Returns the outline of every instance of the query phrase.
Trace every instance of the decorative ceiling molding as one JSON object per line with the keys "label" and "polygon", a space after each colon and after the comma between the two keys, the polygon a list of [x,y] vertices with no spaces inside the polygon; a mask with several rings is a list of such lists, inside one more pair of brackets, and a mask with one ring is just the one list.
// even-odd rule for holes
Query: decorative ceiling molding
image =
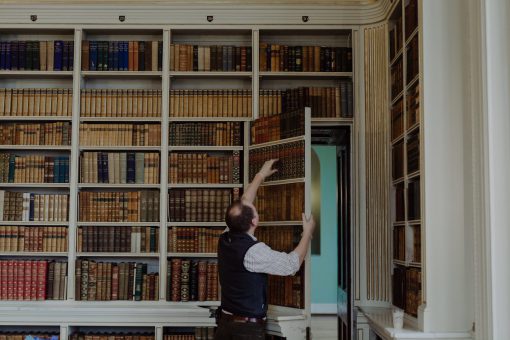
{"label": "decorative ceiling molding", "polygon": [[[181,0],[109,0],[105,1],[99,0],[21,0],[0,0],[0,4],[25,5],[111,5],[121,6],[130,5],[185,5],[189,5],[189,1]],[[280,0],[276,1],[266,0],[259,0],[255,1],[251,0],[197,0],[192,3],[198,5],[234,4],[245,5],[259,4],[270,5],[311,5],[311,0]],[[343,6],[341,5],[360,6],[373,4],[382,0],[314,0],[312,5]]]}
{"label": "decorative ceiling molding", "polygon": [[[190,4],[183,4],[183,0],[158,1],[112,0],[107,1],[93,0],[51,0],[47,1],[25,0],[0,0],[0,24],[33,24],[38,26],[42,24],[62,24],[66,25],[95,24],[102,24],[127,25],[131,24],[178,25],[195,25],[199,24],[210,25],[241,25],[245,24],[256,25],[297,25],[359,25],[376,23],[385,20],[391,4],[395,0],[318,0],[311,5],[310,1],[300,0],[282,0],[276,5],[268,0],[263,0],[250,3],[246,0],[199,0]],[[215,17],[212,23],[207,22],[206,17],[211,15]],[[29,19],[32,14],[37,15],[37,21],[33,22]],[[124,15],[127,19],[121,23],[118,19],[119,15]],[[302,20],[302,16],[308,16],[309,20],[305,24]]]}

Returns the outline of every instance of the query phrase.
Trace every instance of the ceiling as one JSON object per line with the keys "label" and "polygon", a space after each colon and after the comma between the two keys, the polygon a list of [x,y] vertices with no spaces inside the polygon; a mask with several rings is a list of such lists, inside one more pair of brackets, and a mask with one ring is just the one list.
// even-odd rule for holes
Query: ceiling
{"label": "ceiling", "polygon": [[161,5],[184,4],[188,5],[219,4],[259,5],[310,5],[314,6],[318,5],[325,6],[339,6],[354,5],[352,6],[368,5],[376,3],[382,0],[196,0],[191,2],[184,0],[0,0],[0,4],[21,5],[27,4],[40,5],[50,4],[81,5],[93,4],[110,5]]}

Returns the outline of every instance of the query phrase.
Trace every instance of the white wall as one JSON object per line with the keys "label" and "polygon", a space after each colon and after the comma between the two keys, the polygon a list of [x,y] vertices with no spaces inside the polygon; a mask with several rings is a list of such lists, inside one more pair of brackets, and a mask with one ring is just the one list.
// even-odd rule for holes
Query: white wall
{"label": "white wall", "polygon": [[424,299],[426,303],[422,320],[425,331],[469,331],[474,320],[473,311],[473,260],[472,229],[466,219],[467,208],[471,197],[464,187],[470,173],[465,173],[466,153],[470,153],[469,144],[470,133],[467,133],[464,125],[470,109],[466,104],[469,92],[468,28],[466,0],[424,0],[423,5],[423,105],[424,113],[423,122],[424,156],[424,185],[425,199],[424,203],[425,219],[425,270],[423,279],[426,292]]}

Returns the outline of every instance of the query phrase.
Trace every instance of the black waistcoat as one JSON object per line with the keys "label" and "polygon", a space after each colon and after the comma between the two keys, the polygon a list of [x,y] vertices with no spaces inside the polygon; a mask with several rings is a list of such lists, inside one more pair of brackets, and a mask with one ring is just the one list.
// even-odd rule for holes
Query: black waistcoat
{"label": "black waistcoat", "polygon": [[243,316],[261,318],[266,316],[267,306],[266,300],[267,282],[267,275],[262,273],[257,273],[249,272],[244,265],[244,257],[249,248],[258,243],[245,233],[225,232],[219,237],[218,252],[218,265],[221,290],[221,304],[222,308],[234,314]]}

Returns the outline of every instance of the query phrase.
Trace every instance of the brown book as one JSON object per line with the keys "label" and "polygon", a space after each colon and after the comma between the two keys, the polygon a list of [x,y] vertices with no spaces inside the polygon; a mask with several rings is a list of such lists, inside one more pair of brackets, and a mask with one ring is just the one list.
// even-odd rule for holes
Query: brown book
{"label": "brown book", "polygon": [[84,71],[88,71],[89,69],[89,41],[83,40],[82,43],[82,55],[81,60],[82,70]]}

